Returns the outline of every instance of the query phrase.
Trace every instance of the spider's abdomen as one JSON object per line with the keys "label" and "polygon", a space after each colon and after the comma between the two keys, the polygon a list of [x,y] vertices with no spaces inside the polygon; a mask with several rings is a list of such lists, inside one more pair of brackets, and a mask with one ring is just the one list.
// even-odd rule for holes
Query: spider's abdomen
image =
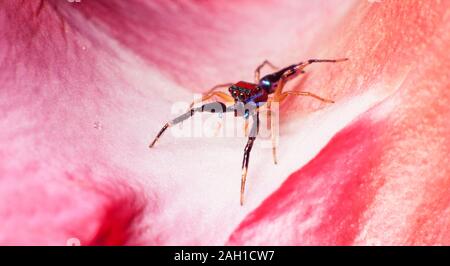
{"label": "spider's abdomen", "polygon": [[294,65],[289,66],[282,69],[276,72],[267,75],[262,78],[259,82],[258,86],[264,90],[269,94],[273,93],[276,89],[280,80],[284,74],[289,73],[288,76],[290,76],[295,73],[295,67],[298,66],[294,64]]}
{"label": "spider's abdomen", "polygon": [[268,96],[267,92],[255,84],[242,81],[240,81],[233,85],[229,88],[229,91],[231,95],[235,100],[237,102],[242,102],[245,104],[251,102],[258,103],[267,101]]}

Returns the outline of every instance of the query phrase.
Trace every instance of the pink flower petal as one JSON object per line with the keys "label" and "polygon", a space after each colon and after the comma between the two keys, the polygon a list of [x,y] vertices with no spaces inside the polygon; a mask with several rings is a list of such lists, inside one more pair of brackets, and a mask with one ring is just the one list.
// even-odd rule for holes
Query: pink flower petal
{"label": "pink flower petal", "polygon": [[[1,61],[0,134],[0,194],[1,244],[48,244],[63,245],[78,240],[83,244],[370,244],[448,244],[448,134],[447,117],[449,100],[444,91],[448,86],[448,55],[444,48],[448,46],[448,3],[421,1],[406,4],[393,1],[372,2],[310,1],[244,1],[238,6],[225,1],[173,4],[167,1],[116,1],[98,0],[77,2],[51,1],[4,2],[0,11],[0,27],[6,36],[0,40]],[[310,90],[338,101],[334,106],[322,105],[310,99],[290,99],[282,108],[282,123],[278,166],[272,165],[270,150],[256,145],[251,158],[245,206],[239,207],[240,165],[246,138],[176,138],[167,133],[153,150],[148,149],[149,141],[170,117],[173,102],[191,100],[190,92],[204,90],[217,83],[252,79],[254,67],[266,58],[281,66],[312,57],[339,57],[350,56],[351,62],[310,67],[308,76],[289,88]]]}

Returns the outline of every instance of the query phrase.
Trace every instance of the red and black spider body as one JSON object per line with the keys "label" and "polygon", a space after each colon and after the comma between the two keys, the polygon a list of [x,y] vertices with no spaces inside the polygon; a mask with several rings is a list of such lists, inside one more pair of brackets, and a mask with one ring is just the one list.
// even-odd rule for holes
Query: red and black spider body
{"label": "red and black spider body", "polygon": [[275,92],[276,87],[277,87],[280,80],[283,76],[289,77],[296,73],[296,67],[299,65],[295,64],[284,68],[276,72],[269,74],[265,76],[259,80],[258,84],[251,83],[243,81],[238,82],[229,87],[229,92],[236,102],[241,102],[245,104],[250,103],[254,103],[258,106],[267,102],[269,95]]}

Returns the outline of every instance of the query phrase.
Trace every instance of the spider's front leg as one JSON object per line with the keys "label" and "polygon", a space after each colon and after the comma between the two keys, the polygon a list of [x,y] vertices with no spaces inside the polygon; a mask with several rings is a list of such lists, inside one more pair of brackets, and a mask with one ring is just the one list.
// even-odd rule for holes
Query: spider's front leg
{"label": "spider's front leg", "polygon": [[241,206],[243,205],[246,180],[250,155],[251,149],[252,151],[253,144],[259,131],[259,111],[256,109],[255,113],[252,115],[253,119],[253,122],[249,137],[246,146],[245,146],[243,159],[242,166],[241,187],[240,198],[240,202]]}
{"label": "spider's front leg", "polygon": [[157,141],[168,128],[181,122],[189,118],[195,114],[197,112],[201,112],[220,113],[234,111],[234,107],[226,107],[225,103],[219,102],[215,102],[211,103],[205,104],[199,107],[190,109],[190,110],[174,119],[166,123],[149,146],[151,148],[154,146]]}
{"label": "spider's front leg", "polygon": [[192,101],[188,108],[192,108],[195,104],[204,102],[215,96],[220,98],[225,101],[229,102],[233,102],[234,100],[231,96],[223,92],[216,90],[232,86],[234,84],[232,83],[226,83],[224,84],[220,84],[213,87],[203,94],[203,96],[199,99]]}

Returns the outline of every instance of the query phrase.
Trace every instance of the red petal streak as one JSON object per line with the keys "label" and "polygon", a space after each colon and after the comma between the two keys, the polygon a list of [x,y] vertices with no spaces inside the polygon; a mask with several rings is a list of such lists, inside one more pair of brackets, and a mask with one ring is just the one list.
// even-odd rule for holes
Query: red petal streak
{"label": "red petal streak", "polygon": [[[357,122],[341,132],[309,163],[300,170],[291,175],[276,192],[264,201],[262,205],[249,215],[231,237],[230,244],[298,244],[321,244],[325,243],[343,245],[351,244],[355,236],[359,232],[358,221],[363,212],[370,204],[378,187],[384,183],[382,179],[374,179],[370,176],[366,176],[377,163],[383,147],[372,140],[383,130],[383,122],[373,123],[370,119],[362,118]],[[351,158],[362,158],[356,162]]]}

